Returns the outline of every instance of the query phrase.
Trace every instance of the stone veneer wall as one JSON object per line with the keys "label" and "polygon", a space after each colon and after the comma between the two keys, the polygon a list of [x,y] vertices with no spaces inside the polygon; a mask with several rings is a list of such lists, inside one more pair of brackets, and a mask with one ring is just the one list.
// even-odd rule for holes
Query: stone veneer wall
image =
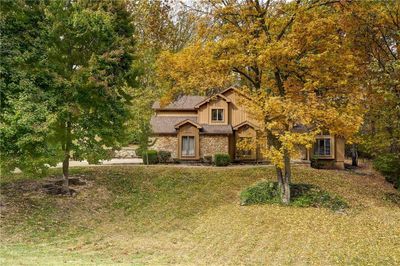
{"label": "stone veneer wall", "polygon": [[178,139],[176,135],[162,136],[163,135],[160,136],[152,137],[151,140],[152,141],[156,140],[155,144],[151,147],[148,148],[151,149],[159,151],[162,150],[171,152],[171,157],[173,158],[177,158],[178,156],[177,151],[178,153]]}
{"label": "stone veneer wall", "polygon": [[202,158],[205,156],[211,156],[215,154],[216,153],[229,153],[229,139],[227,135],[200,135],[200,157]]}

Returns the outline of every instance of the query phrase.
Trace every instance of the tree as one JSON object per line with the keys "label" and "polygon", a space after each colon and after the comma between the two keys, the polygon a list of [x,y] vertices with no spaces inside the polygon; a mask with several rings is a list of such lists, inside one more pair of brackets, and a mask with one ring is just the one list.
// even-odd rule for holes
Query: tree
{"label": "tree", "polygon": [[[127,108],[130,98],[128,92],[130,85],[135,85],[136,73],[132,67],[134,47],[133,27],[127,1],[103,1],[99,2],[86,0],[70,1],[57,0],[48,2],[19,1],[16,5],[20,15],[14,21],[15,13],[10,9],[5,11],[6,22],[1,26],[7,28],[17,28],[29,17],[30,7],[34,6],[38,11],[37,20],[38,30],[34,31],[36,37],[31,43],[19,42],[42,55],[25,61],[19,66],[13,65],[10,70],[21,69],[30,75],[30,84],[22,84],[20,79],[16,90],[13,84],[18,77],[15,73],[10,73],[4,81],[6,101],[11,103],[2,110],[2,138],[1,147],[4,158],[1,163],[10,170],[17,166],[27,171],[33,164],[41,170],[58,161],[63,161],[64,188],[68,190],[69,161],[71,157],[79,160],[86,159],[92,163],[110,156],[109,148],[118,148],[126,137],[126,122],[129,113]],[[12,39],[13,30],[5,32],[5,38]],[[6,54],[7,60],[12,61],[13,52]],[[22,54],[24,49],[16,47],[15,51]],[[24,125],[26,119],[31,124]],[[40,157],[35,153],[40,150]],[[22,35],[26,32],[23,28]]]}
{"label": "tree", "polygon": [[[290,160],[299,144],[310,148],[317,134],[324,132],[349,137],[357,131],[362,120],[362,111],[359,103],[363,95],[359,85],[357,64],[358,57],[353,54],[346,34],[341,27],[341,1],[261,1],[257,0],[235,1],[209,0],[205,2],[204,20],[200,27],[197,42],[177,53],[165,52],[158,61],[159,77],[170,85],[166,99],[170,99],[181,93],[198,93],[207,94],[210,90],[221,89],[234,84],[251,99],[245,102],[247,109],[261,125],[262,134],[257,142],[246,145],[260,145],[264,156],[270,159],[275,166],[281,197],[284,203],[290,203],[290,183],[292,178]],[[299,132],[299,126],[305,128],[305,132]]]}
{"label": "tree", "polygon": [[41,37],[44,29],[43,21],[45,16],[40,1],[21,1],[5,1],[0,5],[1,17],[0,23],[1,33],[0,88],[1,110],[0,135],[1,167],[3,171],[12,170],[19,167],[25,171],[38,172],[42,170],[45,163],[53,165],[57,163],[58,152],[55,146],[45,140],[49,133],[50,124],[54,123],[54,117],[49,113],[51,101],[43,90],[48,87],[48,77],[38,70],[38,64],[43,59],[44,41]]}
{"label": "tree", "polygon": [[349,36],[353,38],[353,49],[363,56],[363,64],[358,66],[364,71],[363,85],[367,90],[365,108],[368,109],[362,130],[361,135],[364,141],[364,146],[367,151],[374,156],[386,153],[391,153],[396,154],[400,153],[400,60],[399,56],[400,40],[400,2],[389,0],[387,1],[364,1],[355,3],[347,7],[346,25]]}
{"label": "tree", "polygon": [[139,72],[138,81],[139,85],[132,93],[133,103],[131,107],[131,117],[128,123],[131,133],[131,142],[138,144],[141,151],[146,150],[151,142],[148,140],[151,133],[151,128],[149,122],[153,112],[151,108],[152,103],[160,98],[163,88],[162,84],[159,84],[156,78],[156,61],[162,51],[179,51],[184,47],[192,40],[194,33],[196,17],[192,12],[189,12],[181,8],[177,1],[171,0],[159,1],[161,0],[141,0],[139,1],[132,1],[132,8],[131,10],[136,31],[137,44],[135,67]]}
{"label": "tree", "polygon": [[381,172],[389,182],[394,183],[395,187],[400,187],[400,60],[399,56],[400,40],[400,1],[386,0],[384,1],[358,1],[346,7],[345,25],[353,44],[353,50],[362,56],[362,64],[358,67],[363,70],[363,86],[367,91],[364,104],[367,111],[364,122],[359,134],[362,140],[361,151],[366,153],[373,158],[375,168]]}

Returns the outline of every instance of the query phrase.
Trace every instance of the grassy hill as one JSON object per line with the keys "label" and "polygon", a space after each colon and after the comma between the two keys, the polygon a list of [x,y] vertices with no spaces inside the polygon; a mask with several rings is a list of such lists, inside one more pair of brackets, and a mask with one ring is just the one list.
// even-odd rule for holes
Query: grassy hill
{"label": "grassy hill", "polygon": [[[76,197],[53,196],[45,194],[40,190],[40,180],[25,177],[21,174],[1,177],[1,236],[0,261],[2,265],[65,264],[152,264],[205,264],[209,265],[266,264],[276,265],[299,264],[358,264],[391,265],[400,264],[400,206],[396,201],[400,196],[383,178],[372,172],[359,173],[346,171],[317,170],[298,166],[293,169],[294,183],[306,183],[316,185],[327,191],[344,199],[351,207],[344,212],[335,212],[329,209],[315,208],[286,207],[277,204],[265,205],[239,206],[239,194],[245,188],[261,180],[275,180],[274,171],[271,167],[247,167],[213,168],[153,166],[111,166],[78,168],[72,170],[73,174],[82,176],[88,184],[76,188],[79,192]],[[55,168],[54,174],[61,170]]]}

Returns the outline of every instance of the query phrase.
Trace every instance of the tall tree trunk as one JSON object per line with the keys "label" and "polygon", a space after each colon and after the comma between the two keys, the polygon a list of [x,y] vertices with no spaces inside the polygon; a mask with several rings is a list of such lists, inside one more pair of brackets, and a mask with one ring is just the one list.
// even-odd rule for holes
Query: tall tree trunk
{"label": "tall tree trunk", "polygon": [[290,196],[291,198],[290,191],[291,173],[290,156],[288,151],[286,149],[284,152],[284,166],[285,172],[283,180],[283,193],[282,202],[285,204],[289,204],[290,202]]}
{"label": "tall tree trunk", "polygon": [[63,180],[64,178],[63,186],[63,190],[69,194],[70,193],[69,184],[69,164],[71,148],[72,141],[71,136],[71,122],[67,120],[66,125],[66,130],[64,151],[63,170]]}
{"label": "tall tree trunk", "polygon": [[280,198],[283,199],[284,191],[283,180],[283,176],[282,169],[277,167],[276,166],[276,170],[278,182],[278,190],[280,194]]}
{"label": "tall tree trunk", "polygon": [[352,146],[352,166],[358,166],[358,153],[356,144],[353,143]]}

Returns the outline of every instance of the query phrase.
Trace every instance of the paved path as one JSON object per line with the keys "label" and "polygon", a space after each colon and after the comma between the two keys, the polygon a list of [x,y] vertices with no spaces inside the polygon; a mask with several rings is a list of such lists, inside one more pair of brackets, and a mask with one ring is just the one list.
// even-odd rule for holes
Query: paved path
{"label": "paved path", "polygon": [[[134,164],[142,164],[143,162],[141,158],[136,158],[122,159],[114,158],[114,159],[103,161],[102,160],[100,164],[90,164],[86,161],[70,161],[70,167],[90,166],[109,165],[115,165]],[[56,168],[60,168],[62,167],[62,163],[58,163],[56,167]]]}

